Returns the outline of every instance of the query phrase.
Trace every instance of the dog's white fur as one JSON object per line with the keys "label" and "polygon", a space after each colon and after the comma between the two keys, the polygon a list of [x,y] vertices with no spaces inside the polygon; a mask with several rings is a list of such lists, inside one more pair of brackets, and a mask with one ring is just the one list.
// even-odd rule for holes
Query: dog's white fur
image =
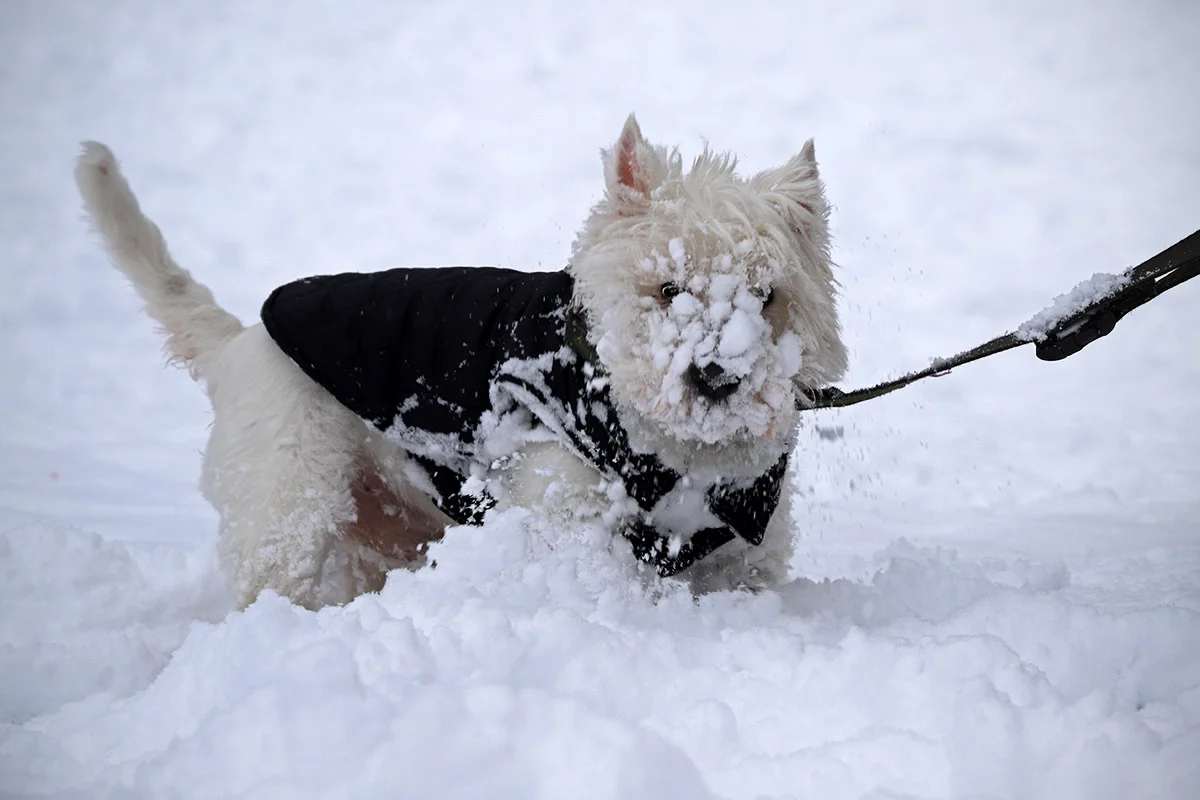
{"label": "dog's white fur", "polygon": [[[726,477],[759,474],[771,465],[793,433],[796,389],[826,385],[843,375],[847,356],[841,340],[829,252],[828,212],[811,139],[785,165],[744,180],[736,176],[734,158],[705,151],[685,173],[679,153],[648,144],[631,116],[614,149],[604,152],[608,196],[594,208],[574,246],[570,269],[576,280],[576,297],[589,314],[592,330],[604,332],[597,342],[627,429],[638,445],[685,475],[712,468]],[[682,390],[683,370],[692,360],[722,360],[716,351],[724,318],[710,292],[717,277],[731,280],[741,290],[770,287],[776,294],[768,309],[743,295],[744,305],[766,318],[754,364],[735,365],[729,370],[760,379],[755,386],[743,386],[729,402],[707,403],[703,397]],[[664,304],[658,293],[668,281],[690,289],[699,300],[700,312],[681,316],[680,303]],[[776,344],[793,336],[800,364],[781,367]],[[670,348],[670,362],[657,357]],[[681,350],[694,356],[680,360]]]}
{"label": "dog's white fur", "polygon": [[[733,159],[705,152],[685,174],[679,155],[647,144],[631,115],[615,147],[604,154],[607,190],[577,239],[570,268],[576,280],[576,300],[586,311],[601,359],[611,373],[612,395],[635,448],[654,452],[679,473],[742,477],[762,473],[794,440],[796,389],[835,381],[845,368],[828,253],[827,210],[810,142],[784,166],[743,181],[733,173]],[[210,291],[174,262],[156,225],[144,216],[108,147],[86,142],[75,176],[89,214],[115,265],[127,276],[165,332],[170,361],[183,365],[207,389],[215,416],[204,458],[202,490],[221,515],[220,552],[243,606],[267,588],[310,608],[339,603],[379,587],[388,569],[423,564],[422,545],[450,522],[431,502],[405,452],[338,403],[279,350],[260,323],[247,328],[216,304]],[[599,473],[560,444],[542,441],[528,444],[511,458],[492,486],[503,504],[534,508],[549,515],[615,522],[611,492],[603,492]],[[785,576],[793,539],[787,488],[760,547],[732,541],[686,573],[698,588],[776,581]],[[686,387],[686,364],[663,356],[664,346],[700,364],[718,362],[746,385],[727,401],[711,401]],[[392,533],[390,546],[374,547],[363,515],[370,505]],[[668,281],[683,287],[687,297],[673,301],[660,295]],[[776,293],[769,309],[761,303],[768,288]]]}

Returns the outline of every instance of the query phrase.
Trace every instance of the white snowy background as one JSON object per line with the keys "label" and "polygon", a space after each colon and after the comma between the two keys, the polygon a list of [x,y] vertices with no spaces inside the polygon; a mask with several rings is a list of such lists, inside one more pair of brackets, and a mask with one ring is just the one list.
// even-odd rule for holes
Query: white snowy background
{"label": "white snowy background", "polygon": [[853,3],[611,0],[592,5],[549,2],[214,2],[7,0],[0,4],[0,706],[0,795],[5,797],[822,798],[1200,798],[1200,280],[1176,289],[1125,319],[1113,335],[1063,363],[1043,364],[1025,347],[854,409],[813,415],[798,448],[796,580],[765,594],[652,595],[606,575],[587,542],[549,552],[534,546],[518,511],[448,535],[433,572],[394,574],[382,593],[313,614],[270,596],[234,614],[214,563],[215,517],[196,489],[209,409],[186,374],[164,368],[153,327],[83,226],[70,172],[80,139],[107,141],[180,260],[246,321],[273,286],[303,275],[404,265],[493,264],[556,270],[602,182],[598,156],[633,109],[653,142],[736,150],[746,173],[780,163],[813,135],[831,199],[854,387],[917,367],[1015,327],[1091,273],[1123,271],[1200,227],[1200,4],[1186,0]]}

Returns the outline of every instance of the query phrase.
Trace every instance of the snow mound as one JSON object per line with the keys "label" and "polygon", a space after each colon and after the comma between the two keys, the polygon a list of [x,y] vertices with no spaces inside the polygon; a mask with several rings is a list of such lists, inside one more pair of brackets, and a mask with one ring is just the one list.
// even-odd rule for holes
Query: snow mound
{"label": "snow mound", "polygon": [[19,722],[99,692],[123,695],[143,689],[168,662],[196,619],[219,620],[230,608],[219,575],[214,574],[212,557],[167,546],[137,546],[105,541],[100,536],[61,526],[27,524],[0,531],[0,674],[13,678],[0,681],[0,719]]}
{"label": "snow mound", "polygon": [[1065,798],[1187,797],[1200,783],[1200,619],[1195,608],[1168,606],[1101,608],[1078,603],[1079,586],[1067,565],[998,558],[964,560],[952,551],[897,542],[878,554],[853,578],[796,581],[774,592],[691,595],[676,583],[639,580],[632,566],[599,546],[598,531],[546,528],[518,510],[492,515],[482,528],[455,528],[433,551],[436,568],[393,573],[381,593],[313,614],[268,593],[245,611],[211,622],[222,596],[210,562],[196,554],[155,555],[152,572],[123,546],[64,530],[14,531],[4,538],[5,725],[0,732],[0,778],[15,795],[174,797],[244,796],[565,797],[571,798],[862,796]]}

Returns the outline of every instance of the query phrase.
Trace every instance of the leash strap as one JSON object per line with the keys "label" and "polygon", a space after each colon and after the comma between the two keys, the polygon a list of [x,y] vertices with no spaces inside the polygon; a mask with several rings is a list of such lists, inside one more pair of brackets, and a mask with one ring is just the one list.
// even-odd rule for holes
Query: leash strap
{"label": "leash strap", "polygon": [[882,396],[926,378],[945,375],[956,367],[1033,342],[1038,359],[1049,361],[1064,359],[1111,332],[1122,317],[1166,291],[1200,274],[1200,229],[1184,239],[1123,274],[1127,280],[1115,291],[1060,319],[1039,340],[1010,332],[946,359],[935,359],[929,367],[863,389],[847,392],[833,386],[813,390],[798,402],[800,410],[849,406]]}

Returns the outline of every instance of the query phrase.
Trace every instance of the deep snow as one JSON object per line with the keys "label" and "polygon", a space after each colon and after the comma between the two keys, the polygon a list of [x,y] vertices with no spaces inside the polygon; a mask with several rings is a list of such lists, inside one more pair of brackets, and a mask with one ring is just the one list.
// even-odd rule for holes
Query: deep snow
{"label": "deep snow", "polygon": [[745,173],[781,163],[813,135],[831,200],[852,370],[843,387],[857,387],[965,349],[1015,326],[1093,273],[1119,273],[1200,227],[1199,5],[1185,2],[789,3],[382,3],[11,2],[0,4],[0,271],[0,795],[79,797],[803,797],[1192,798],[1200,796],[1200,341],[1194,322],[1200,286],[1187,283],[1128,316],[1112,335],[1060,364],[1042,364],[1024,347],[852,409],[815,413],[801,435],[797,580],[773,593],[690,596],[624,581],[595,530],[535,530],[518,510],[452,533],[436,548],[437,570],[393,575],[383,593],[314,615],[271,596],[233,614],[213,558],[215,519],[194,488],[208,419],[203,395],[182,373],[163,369],[152,327],[81,224],[70,171],[80,139],[108,142],[178,258],[247,321],[274,285],[306,274],[413,264],[490,264],[556,269],[602,181],[597,149],[610,145],[631,109],[652,141],[737,150]]}

